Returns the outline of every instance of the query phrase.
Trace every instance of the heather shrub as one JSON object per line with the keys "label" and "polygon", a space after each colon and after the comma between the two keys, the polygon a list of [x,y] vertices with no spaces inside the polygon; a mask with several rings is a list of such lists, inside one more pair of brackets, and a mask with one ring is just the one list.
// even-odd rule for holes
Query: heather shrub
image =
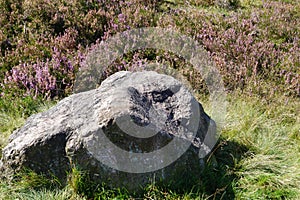
{"label": "heather shrub", "polygon": [[174,2],[176,3],[174,4],[179,5],[186,5],[196,7],[202,7],[207,8],[215,6],[225,9],[230,10],[236,9],[241,6],[240,0],[190,0],[186,1],[180,0],[178,0]]}
{"label": "heather shrub", "polygon": [[[70,94],[75,76],[75,73],[84,57],[86,53],[85,48],[100,39],[104,39],[117,32],[125,30],[134,27],[155,26],[154,14],[158,3],[155,1],[148,2],[136,0],[124,2],[124,1],[86,1],[77,0],[71,1],[58,1],[60,0],[49,1],[41,0],[17,2],[1,0],[2,9],[5,14],[1,18],[0,23],[4,25],[4,29],[1,33],[1,52],[3,56],[0,61],[1,71],[6,75],[1,77],[2,87],[1,91],[8,92],[14,88],[23,90],[25,95],[41,95],[47,98],[60,97]],[[7,49],[6,43],[12,44]]]}
{"label": "heather shrub", "polygon": [[213,6],[215,4],[215,0],[191,0],[187,2],[190,3],[188,4],[195,6]]}
{"label": "heather shrub", "polygon": [[11,48],[1,48],[3,57],[1,64],[5,65],[5,70],[10,70],[12,67],[22,63],[32,62],[38,59],[46,60],[46,59],[51,57],[53,42],[55,42],[55,38],[64,35],[67,30],[74,29],[78,34],[76,38],[75,48],[79,43],[84,46],[93,42],[94,42],[104,34],[104,27],[108,16],[102,8],[94,2],[89,3],[81,1],[60,1],[56,0],[52,1],[41,0],[27,1],[21,1],[17,2],[5,0],[1,0],[1,4],[6,6],[0,7],[2,12],[6,14],[1,15],[0,23],[3,28],[2,35],[3,40],[1,40],[2,44],[7,38],[11,44]]}
{"label": "heather shrub", "polygon": [[[299,41],[297,33],[299,33],[299,17],[292,11],[296,8],[287,4],[287,10],[284,9],[282,3],[271,3],[275,7],[274,11],[269,7],[269,3],[263,4],[263,9],[254,8],[249,12],[241,10],[225,13],[206,13],[206,11],[200,11],[197,9],[174,9],[159,20],[158,25],[162,27],[172,27],[188,35],[192,35],[201,44],[208,50],[216,63],[223,76],[226,87],[230,90],[237,88],[243,89],[250,86],[251,92],[259,91],[264,82],[270,82],[270,85],[276,85],[272,92],[283,91],[287,94],[292,95],[299,95],[299,61],[299,52],[297,52],[299,45]],[[273,31],[270,30],[272,26],[274,20],[276,25]],[[276,38],[285,39],[280,43],[277,42]],[[293,27],[286,23],[288,18]],[[286,19],[281,19],[280,16],[286,16]],[[289,27],[284,30],[285,25]],[[288,38],[283,36],[288,34]]]}
{"label": "heather shrub", "polygon": [[215,0],[215,5],[216,5],[222,8],[229,9],[238,9],[236,8],[240,7],[240,0]]}
{"label": "heather shrub", "polygon": [[[223,76],[225,85],[228,90],[241,89],[260,94],[262,87],[269,85],[271,93],[278,92],[283,92],[288,95],[299,96],[299,50],[300,46],[299,37],[299,4],[290,2],[265,1],[261,4],[253,6],[249,3],[250,9],[244,9],[245,3],[240,4],[239,1],[227,1],[234,9],[225,11],[221,8],[217,8],[213,11],[205,9],[195,9],[191,6],[203,6],[213,7],[216,2],[207,0],[200,1],[196,0],[187,2],[179,1],[180,8],[175,7],[176,3],[152,0],[144,1],[139,0],[121,1],[101,1],[91,0],[87,1],[77,0],[68,1],[56,0],[52,1],[40,0],[29,1],[25,0],[21,1],[0,0],[1,9],[0,24],[3,28],[0,32],[1,53],[0,68],[1,93],[8,93],[12,88],[23,89],[23,95],[43,96],[49,98],[68,96],[72,90],[76,72],[83,64],[88,51],[92,50],[101,40],[105,40],[117,33],[134,28],[155,26],[174,29],[195,39],[208,51]],[[195,89],[203,92],[207,92],[200,74],[188,63],[177,55],[159,50],[146,49],[129,53],[118,59],[103,72],[102,79],[119,70],[140,70],[152,63],[160,63],[175,69],[186,77]]]}
{"label": "heather shrub", "polygon": [[120,11],[119,13],[115,13],[114,17],[111,18],[107,25],[107,26],[104,37],[102,39],[104,40],[108,38],[112,35],[116,33],[128,30],[132,28],[152,27],[156,26],[156,24],[158,13],[160,2],[155,0],[144,1],[140,0],[130,0],[132,1],[128,1],[120,3]]}
{"label": "heather shrub", "polygon": [[42,95],[46,98],[52,98],[56,96],[61,97],[65,96],[71,93],[72,85],[75,75],[75,73],[79,66],[82,58],[82,55],[77,48],[76,39],[78,33],[73,29],[67,29],[63,35],[53,38],[51,42],[54,46],[49,50],[51,54],[51,58],[44,57],[38,58],[34,61],[16,65],[11,70],[7,71],[4,80],[5,87],[10,90],[19,89],[23,90],[26,95],[31,95],[35,97]]}

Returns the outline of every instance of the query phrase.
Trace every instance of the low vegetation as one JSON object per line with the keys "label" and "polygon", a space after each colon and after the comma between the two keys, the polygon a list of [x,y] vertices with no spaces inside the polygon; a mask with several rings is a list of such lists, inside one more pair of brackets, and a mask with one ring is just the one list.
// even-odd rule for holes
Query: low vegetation
{"label": "low vegetation", "polygon": [[[137,195],[129,194],[126,190],[91,184],[83,172],[75,168],[70,172],[68,184],[63,186],[55,178],[49,179],[28,171],[20,174],[15,181],[0,180],[0,199],[132,199],[138,197],[145,199],[300,199],[300,79],[300,5],[298,1],[280,0],[253,1],[247,0],[191,0],[187,1],[177,0],[164,1],[152,0],[105,1],[87,0],[54,0],[50,1],[42,0],[0,0],[0,42],[1,46],[0,67],[0,150],[6,145],[10,134],[24,123],[27,117],[55,105],[57,101],[71,94],[77,73],[84,65],[87,53],[95,48],[97,44],[119,32],[140,27],[152,27],[171,28],[191,37],[200,43],[208,52],[222,75],[227,92],[228,105],[226,123],[221,132],[221,137],[213,152],[207,159],[206,167],[198,185],[185,191],[161,187],[154,182],[144,189],[144,193]],[[188,62],[170,52],[159,50],[148,49],[131,52],[118,59],[103,72],[104,78],[119,70],[139,71],[147,64],[156,62],[166,64],[181,73],[191,84],[196,95],[209,113],[210,107],[208,99],[209,95],[201,76]]]}

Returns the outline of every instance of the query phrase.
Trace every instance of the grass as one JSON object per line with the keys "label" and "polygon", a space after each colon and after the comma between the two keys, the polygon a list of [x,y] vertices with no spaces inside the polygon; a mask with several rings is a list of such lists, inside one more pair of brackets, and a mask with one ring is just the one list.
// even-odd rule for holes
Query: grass
{"label": "grass", "polygon": [[300,184],[300,125],[300,118],[299,113],[300,103],[299,99],[290,99],[282,97],[277,97],[270,100],[265,100],[258,97],[249,97],[243,96],[240,98],[236,97],[231,100],[230,107],[235,112],[230,112],[227,125],[223,133],[229,139],[245,145],[249,148],[248,155],[243,158],[237,165],[238,170],[236,173],[238,177],[235,187],[235,194],[240,199],[280,199],[284,198],[291,199],[299,199],[300,191],[299,182]]}
{"label": "grass", "polygon": [[[161,188],[154,183],[145,188],[144,193],[140,198],[147,199],[300,199],[300,118],[299,114],[300,103],[299,99],[294,99],[282,96],[275,96],[269,99],[253,95],[244,94],[237,91],[232,93],[228,94],[228,106],[227,123],[221,134],[221,138],[212,154],[207,161],[207,165],[199,186],[184,192],[172,191],[167,188]],[[98,199],[125,199],[137,197],[129,194],[124,190],[117,189],[111,190],[104,186],[92,187],[89,182],[84,177],[84,173],[74,169],[70,174],[69,184],[65,187],[49,187],[49,181],[42,181],[40,177],[30,173],[25,176],[19,181],[12,183],[1,182],[0,187],[0,199],[73,199],[84,199],[88,197]],[[12,130],[19,126],[24,122],[25,118],[20,117],[13,122],[5,124],[6,130]],[[209,105],[207,101],[203,100],[204,108],[209,111]],[[46,105],[38,109],[43,111]],[[2,112],[2,115],[8,115]],[[40,181],[34,181],[36,178]],[[6,116],[7,119],[11,116]]]}

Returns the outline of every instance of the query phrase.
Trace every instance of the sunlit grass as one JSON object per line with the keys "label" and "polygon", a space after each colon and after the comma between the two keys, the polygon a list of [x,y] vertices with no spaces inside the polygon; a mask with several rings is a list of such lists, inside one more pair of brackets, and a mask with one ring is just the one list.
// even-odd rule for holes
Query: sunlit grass
{"label": "sunlit grass", "polygon": [[300,101],[297,99],[292,99],[281,97],[274,97],[274,100],[268,100],[257,97],[247,97],[247,95],[242,95],[240,98],[237,94],[233,99],[230,97],[230,103],[228,119],[228,124],[223,132],[223,136],[247,146],[249,149],[248,155],[243,158],[238,164],[236,173],[238,177],[235,188],[235,192],[238,198],[263,199],[296,198],[299,197],[300,187],[300,139],[299,135],[300,131],[300,118],[299,113]]}

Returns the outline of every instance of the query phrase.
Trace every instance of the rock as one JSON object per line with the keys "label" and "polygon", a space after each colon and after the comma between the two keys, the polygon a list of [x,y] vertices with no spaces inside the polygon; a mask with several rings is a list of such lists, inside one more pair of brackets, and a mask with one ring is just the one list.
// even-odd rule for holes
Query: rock
{"label": "rock", "polygon": [[10,136],[9,143],[3,150],[0,169],[5,177],[11,177],[23,168],[28,168],[38,173],[57,176],[64,183],[67,179],[67,173],[74,166],[88,172],[91,180],[97,183],[105,183],[112,187],[124,187],[133,192],[139,192],[141,188],[154,179],[162,183],[175,187],[181,184],[192,184],[194,179],[198,180],[201,173],[201,167],[198,155],[200,147],[206,147],[203,142],[208,130],[212,136],[216,129],[214,123],[204,111],[201,105],[181,83],[172,77],[149,71],[145,72],[118,72],[103,81],[99,88],[69,96],[47,111],[31,116],[26,122],[24,126],[17,130]]}

